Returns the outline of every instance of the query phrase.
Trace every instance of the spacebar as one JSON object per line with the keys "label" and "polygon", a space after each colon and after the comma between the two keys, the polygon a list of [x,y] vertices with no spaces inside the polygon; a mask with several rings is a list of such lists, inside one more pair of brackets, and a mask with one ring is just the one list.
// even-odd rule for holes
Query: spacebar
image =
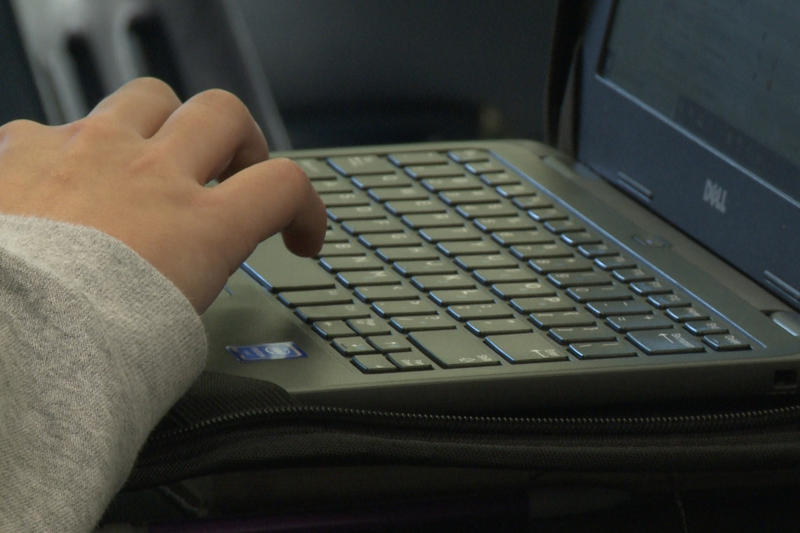
{"label": "spacebar", "polygon": [[334,278],[322,269],[316,259],[299,257],[293,254],[286,249],[280,237],[276,236],[258,246],[242,266],[244,271],[272,292],[329,288],[334,288]]}

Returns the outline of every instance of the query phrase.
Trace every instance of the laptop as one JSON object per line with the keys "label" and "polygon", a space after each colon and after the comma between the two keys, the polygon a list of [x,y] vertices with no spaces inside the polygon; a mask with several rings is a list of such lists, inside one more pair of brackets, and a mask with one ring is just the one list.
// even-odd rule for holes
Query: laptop
{"label": "laptop", "polygon": [[300,163],[327,205],[329,219],[325,245],[317,258],[293,257],[276,236],[259,246],[203,316],[210,343],[207,371],[273,382],[302,403],[372,409],[474,414],[527,412],[546,409],[796,395],[800,365],[800,170],[800,70],[794,63],[800,9],[779,8],[771,2],[748,3],[622,0],[593,2],[582,49],[572,70],[576,88],[574,157],[539,142],[516,140],[450,142],[294,151],[282,154]]}

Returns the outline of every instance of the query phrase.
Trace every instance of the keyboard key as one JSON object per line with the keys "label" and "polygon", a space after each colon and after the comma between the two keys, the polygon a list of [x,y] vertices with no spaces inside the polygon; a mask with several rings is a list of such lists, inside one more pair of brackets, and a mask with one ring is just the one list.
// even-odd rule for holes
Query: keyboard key
{"label": "keyboard key", "polygon": [[455,265],[450,262],[434,259],[435,260],[413,261],[407,261],[399,262],[394,265],[394,270],[400,274],[407,277],[422,275],[447,274],[456,274],[458,270]]}
{"label": "keyboard key", "polygon": [[580,303],[600,301],[606,301],[627,300],[632,299],[632,295],[626,287],[618,285],[612,285],[610,286],[584,287],[573,287],[567,290],[567,295]]}
{"label": "keyboard key", "polygon": [[397,216],[425,213],[441,213],[446,211],[446,206],[437,200],[400,200],[385,203],[384,205],[389,212]]}
{"label": "keyboard key", "polygon": [[534,220],[538,222],[543,222],[553,220],[564,220],[568,218],[564,212],[556,208],[542,208],[538,209],[533,209],[528,211],[527,214]]}
{"label": "keyboard key", "polygon": [[506,170],[504,166],[493,160],[487,160],[489,161],[475,162],[467,163],[466,168],[474,174],[482,174],[489,173],[502,172]]}
{"label": "keyboard key", "polygon": [[635,268],[637,263],[621,255],[615,255],[617,256],[603,257],[597,257],[594,262],[596,266],[604,270],[613,270],[627,268]]}
{"label": "keyboard key", "polygon": [[374,270],[379,270],[383,268],[381,261],[377,258],[373,256],[362,256],[358,257],[327,257],[320,259],[320,265],[329,272],[333,273]]}
{"label": "keyboard key", "polygon": [[[592,264],[583,258],[575,257],[569,257],[565,258],[541,258],[533,259],[528,262],[528,266],[536,272],[540,274],[547,274],[557,272],[581,272],[592,271]],[[607,275],[602,278],[607,282],[608,280]]]}
{"label": "keyboard key", "polygon": [[703,338],[704,342],[715,351],[722,351],[745,350],[750,349],[749,343],[735,335],[731,334],[721,334],[719,335],[710,335]]}
{"label": "keyboard key", "polygon": [[509,250],[511,254],[521,260],[552,258],[567,258],[573,255],[571,251],[560,244],[553,242],[547,244],[527,245],[518,245],[512,246]]}
{"label": "keyboard key", "polygon": [[375,354],[373,355],[360,355],[351,359],[351,361],[358,369],[367,374],[394,372],[400,369],[396,366],[384,356],[380,354]]}
{"label": "keyboard key", "polygon": [[463,289],[459,290],[439,290],[433,291],[429,294],[429,298],[438,305],[446,307],[458,304],[476,304],[493,303],[494,299],[488,294],[482,291],[474,289]]}
{"label": "keyboard key", "polygon": [[378,301],[373,303],[371,307],[380,317],[386,318],[406,316],[431,315],[435,315],[437,311],[435,306],[429,302],[424,300],[393,300],[391,301]]}
{"label": "keyboard key", "polygon": [[375,219],[373,220],[365,220],[347,221],[342,224],[342,229],[351,235],[358,236],[364,234],[395,233],[404,231],[403,225],[398,221],[394,219]]}
{"label": "keyboard key", "polygon": [[399,285],[364,286],[356,288],[354,295],[360,300],[366,303],[371,303],[375,301],[388,300],[398,300],[419,299],[419,292],[415,289],[406,285]]}
{"label": "keyboard key", "polygon": [[576,356],[581,359],[596,359],[625,357],[632,357],[636,356],[636,351],[627,344],[618,342],[603,342],[601,343],[577,343],[569,345],[569,350]]}
{"label": "keyboard key", "polygon": [[554,285],[559,288],[567,288],[583,286],[587,286],[610,285],[610,281],[608,277],[605,273],[593,272],[557,272],[548,274],[547,279]]}
{"label": "keyboard key", "polygon": [[311,181],[330,178],[336,178],[338,174],[323,161],[307,158],[309,159],[296,159],[293,161],[300,166],[306,174]]}
{"label": "keyboard key", "polygon": [[349,336],[353,336],[353,330],[348,326],[344,320],[328,320],[326,321],[318,321],[313,323],[312,328],[315,332],[323,338],[328,340],[339,337]]}
{"label": "keyboard key", "polygon": [[332,346],[343,355],[350,357],[351,356],[377,353],[377,350],[372,346],[366,342],[366,340],[360,337],[344,337],[333,341]]}
{"label": "keyboard key", "polygon": [[500,202],[496,203],[472,204],[461,205],[456,208],[456,212],[463,217],[469,219],[484,217],[511,217],[519,214],[519,210],[505,202]]}
{"label": "keyboard key", "polygon": [[602,244],[597,244],[581,245],[577,248],[579,253],[583,256],[592,259],[599,257],[610,256],[617,256],[617,251],[609,245],[600,243]]}
{"label": "keyboard key", "polygon": [[390,162],[376,155],[363,155],[359,156],[349,156],[333,157],[328,159],[328,163],[345,176],[353,176],[369,174],[382,174],[393,173],[396,169]]}
{"label": "keyboard key", "polygon": [[468,255],[455,258],[455,263],[461,268],[465,270],[470,271],[477,269],[490,268],[516,268],[518,263],[514,259],[502,254],[479,255]]}
{"label": "keyboard key", "polygon": [[663,294],[659,295],[654,295],[647,298],[648,303],[659,309],[678,307],[682,307],[691,305],[691,301],[688,299],[679,295],[673,294]]}
{"label": "keyboard key", "polygon": [[575,310],[575,303],[562,296],[550,296],[548,297],[537,297],[517,298],[510,300],[510,305],[517,311],[524,314],[547,312],[566,311],[571,311]]}
{"label": "keyboard key", "polygon": [[708,314],[693,307],[681,307],[677,308],[671,308],[667,309],[666,314],[669,318],[677,322],[685,322],[695,320],[708,320],[709,318]]}
{"label": "keyboard key", "polygon": [[527,334],[506,335],[495,337],[488,337],[485,342],[504,358],[513,364],[545,362],[564,361],[568,359],[565,352],[555,347],[540,334],[526,333]]}
{"label": "keyboard key", "polygon": [[422,245],[422,240],[416,235],[403,231],[403,232],[384,234],[375,234],[363,235],[359,237],[358,242],[369,248],[382,248],[399,246]]}
{"label": "keyboard key", "polygon": [[612,341],[616,341],[616,336],[605,327],[563,327],[553,328],[548,331],[548,336],[561,344],[584,343],[593,342]]}
{"label": "keyboard key", "polygon": [[585,229],[583,224],[573,219],[569,219],[567,220],[549,220],[544,223],[544,227],[553,234],[560,235],[570,233],[582,233]]}
{"label": "keyboard key", "polygon": [[536,280],[536,276],[531,271],[518,268],[511,268],[509,269],[487,269],[477,270],[473,272],[473,277],[484,285],[489,285],[510,282],[532,282]]}
{"label": "keyboard key", "polygon": [[607,324],[616,331],[622,332],[657,329],[665,329],[669,328],[673,325],[668,319],[661,315],[630,315],[626,316],[613,316],[606,319]]}
{"label": "keyboard key", "polygon": [[566,233],[561,234],[559,238],[565,243],[571,246],[577,247],[582,245],[593,244],[599,244],[603,242],[599,237],[589,232],[582,231],[584,232]]}
{"label": "keyboard key", "polygon": [[407,174],[413,178],[417,179],[433,177],[459,176],[464,174],[463,168],[461,166],[453,164],[436,164],[434,165],[417,165],[409,166],[404,169]]}
{"label": "keyboard key", "polygon": [[475,282],[467,276],[460,274],[449,274],[447,275],[422,275],[416,276],[411,279],[411,283],[421,291],[426,291],[441,289],[470,289],[475,288]]}
{"label": "keyboard key", "polygon": [[457,190],[461,190],[482,189],[482,183],[473,176],[455,176],[436,178],[424,178],[420,183],[425,189],[431,192],[435,192]]}
{"label": "keyboard key", "polygon": [[[397,331],[404,333],[420,331],[448,330],[457,328],[450,318],[439,315],[425,315],[423,316],[410,316],[393,318],[390,323]],[[455,337],[451,333],[450,337]]]}
{"label": "keyboard key", "polygon": [[386,173],[388,174],[357,176],[351,178],[351,182],[360,189],[371,189],[389,187],[406,186],[410,186],[412,182],[404,175],[396,173]]}
{"label": "keyboard key", "polygon": [[365,254],[363,247],[354,242],[337,242],[333,243],[327,243],[323,245],[317,257],[342,256],[364,256]]}
{"label": "keyboard key", "polygon": [[371,315],[366,308],[361,305],[349,304],[344,305],[334,305],[318,306],[300,307],[296,308],[295,313],[298,317],[307,322],[313,322],[353,318],[367,318]]}
{"label": "keyboard key", "polygon": [[538,194],[538,189],[531,185],[525,182],[521,182],[515,184],[503,185],[496,187],[496,192],[501,196],[507,198],[511,198],[529,196],[534,196]]}
{"label": "keyboard key", "polygon": [[363,205],[365,206],[347,207],[327,208],[327,215],[332,220],[338,222],[349,220],[357,220],[382,219],[386,218],[386,214],[384,210],[372,205]]}
{"label": "keyboard key", "polygon": [[686,322],[684,325],[684,329],[697,336],[704,335],[711,335],[728,333],[727,327],[715,321],[704,321],[702,322]]}
{"label": "keyboard key", "polygon": [[385,270],[375,270],[371,271],[364,271],[346,272],[338,274],[336,278],[341,284],[348,288],[367,286],[399,284],[400,280],[395,273]]}
{"label": "keyboard key", "polygon": [[479,340],[474,337],[461,335],[455,335],[446,331],[433,331],[429,332],[417,332],[409,334],[409,340],[425,354],[432,358],[435,362],[444,368],[462,368],[482,366],[491,366],[501,364],[496,354]]}
{"label": "keyboard key", "polygon": [[433,243],[437,243],[441,241],[461,241],[482,240],[483,236],[481,232],[476,228],[469,226],[454,228],[428,228],[420,231],[420,235],[427,241]]}
{"label": "keyboard key", "polygon": [[467,163],[481,161],[488,161],[488,154],[486,151],[478,149],[459,149],[448,152],[448,156],[454,161],[461,163]]}
{"label": "keyboard key", "polygon": [[326,207],[332,208],[343,207],[366,206],[370,204],[369,198],[368,198],[360,192],[351,192],[349,193],[342,193],[320,194],[320,198],[321,198]]}
{"label": "keyboard key", "polygon": [[367,338],[367,342],[377,349],[379,351],[383,353],[400,352],[410,351],[412,348],[405,336],[396,334],[390,334],[386,335],[375,335]]}
{"label": "keyboard key", "polygon": [[491,287],[491,291],[498,296],[504,299],[508,299],[525,297],[554,296],[557,294],[550,285],[545,285],[536,281],[528,282],[502,283],[495,284]]}
{"label": "keyboard key", "polygon": [[[333,289],[335,285],[329,274],[324,271],[316,261],[312,259],[299,257],[287,252],[281,245],[276,253],[255,253],[248,258],[246,265],[242,267],[244,271],[269,290],[273,292],[279,292],[295,290],[328,289]],[[265,246],[270,246],[269,241]]]}
{"label": "keyboard key", "polygon": [[421,152],[411,152],[390,154],[388,157],[391,162],[398,166],[437,164],[444,164],[449,162],[445,154],[433,151],[423,151]]}
{"label": "keyboard key", "polygon": [[440,252],[447,256],[454,256],[477,255],[490,254],[495,253],[501,250],[495,243],[484,240],[479,241],[447,241],[439,242],[436,247]]}
{"label": "keyboard key", "polygon": [[497,217],[485,217],[474,220],[474,225],[480,230],[488,233],[502,231],[536,230],[537,226],[536,223],[527,218],[519,216],[501,216]]}
{"label": "keyboard key", "polygon": [[414,229],[445,227],[463,227],[464,223],[463,219],[450,211],[445,213],[407,215],[402,217],[402,222],[407,226]]}
{"label": "keyboard key", "polygon": [[447,313],[454,318],[462,322],[475,319],[484,319],[511,318],[513,314],[506,305],[495,303],[487,303],[483,304],[455,305],[448,307]]}
{"label": "keyboard key", "polygon": [[631,283],[630,288],[633,292],[639,295],[645,296],[670,293],[672,290],[671,286],[659,280],[653,281],[642,281]]}
{"label": "keyboard key", "polygon": [[515,197],[512,201],[513,204],[523,210],[539,209],[552,207],[552,201],[544,196],[523,196],[521,197]]}
{"label": "keyboard key", "polygon": [[631,269],[619,269],[612,271],[612,274],[615,279],[623,283],[629,283],[653,280],[654,278],[653,274],[640,268],[633,268]]}
{"label": "keyboard key", "polygon": [[338,288],[332,289],[303,291],[292,291],[279,293],[278,298],[283,304],[291,308],[302,306],[327,305],[340,304],[348,304],[352,303],[352,294],[348,291]]}
{"label": "keyboard key", "polygon": [[439,193],[438,196],[445,204],[455,206],[469,204],[485,204],[496,203],[500,200],[493,190],[483,189],[477,190],[453,191],[444,191]]}
{"label": "keyboard key", "polygon": [[637,301],[624,300],[622,301],[598,302],[590,302],[586,307],[593,315],[600,317],[630,315],[650,314],[652,311],[652,307],[643,302]]}
{"label": "keyboard key", "polygon": [[421,200],[428,199],[431,195],[426,191],[416,187],[406,186],[400,187],[370,189],[367,196],[380,203],[388,201],[409,200]]}
{"label": "keyboard key", "polygon": [[529,316],[529,320],[541,329],[548,329],[556,327],[567,327],[594,326],[596,323],[594,318],[590,315],[582,311],[568,311],[564,312],[547,312],[532,314]]}
{"label": "keyboard key", "polygon": [[508,185],[519,184],[522,180],[518,176],[510,174],[507,172],[495,172],[491,173],[480,174],[480,180],[487,185],[494,187],[502,185]]}
{"label": "keyboard key", "polygon": [[704,352],[705,350],[702,344],[688,333],[677,330],[662,331],[653,330],[649,331],[640,331],[628,333],[625,338],[649,355],[659,355],[683,353],[687,353]]}
{"label": "keyboard key", "polygon": [[382,260],[388,263],[392,263],[400,261],[431,261],[439,259],[439,254],[434,250],[427,247],[417,246],[400,246],[396,247],[382,248],[376,250],[376,255]]}
{"label": "keyboard key", "polygon": [[514,318],[506,319],[478,319],[467,322],[466,327],[469,331],[478,336],[495,335],[515,334],[531,332],[532,328],[529,324],[522,320]]}
{"label": "keyboard key", "polygon": [[433,369],[431,361],[424,357],[420,352],[415,349],[402,352],[395,352],[387,354],[387,358],[391,361],[402,371],[408,371],[429,370]]}
{"label": "keyboard key", "polygon": [[547,244],[553,242],[552,237],[548,234],[540,232],[537,230],[525,230],[523,231],[501,231],[492,233],[492,239],[503,246],[511,246],[521,244]]}
{"label": "keyboard key", "polygon": [[372,318],[361,318],[357,319],[350,319],[346,321],[347,325],[355,332],[364,337],[372,335],[387,335],[391,333],[391,329],[385,321]]}

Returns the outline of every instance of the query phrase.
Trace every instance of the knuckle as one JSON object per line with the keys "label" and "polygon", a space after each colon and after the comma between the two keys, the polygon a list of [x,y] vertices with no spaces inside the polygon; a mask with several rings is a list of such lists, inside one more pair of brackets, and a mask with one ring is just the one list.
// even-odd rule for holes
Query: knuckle
{"label": "knuckle", "polygon": [[36,122],[25,119],[17,119],[0,126],[0,140],[12,140],[18,137],[26,137],[32,134],[38,133],[40,129],[46,127]]}
{"label": "knuckle", "polygon": [[160,79],[153,77],[141,77],[129,82],[136,87],[136,89],[145,92],[157,94],[165,99],[174,100],[178,100],[178,96],[170,85]]}
{"label": "knuckle", "polygon": [[250,112],[242,101],[234,94],[228,91],[221,89],[210,89],[197,94],[193,99],[217,111],[221,111],[230,116],[231,115],[238,120],[250,119]]}

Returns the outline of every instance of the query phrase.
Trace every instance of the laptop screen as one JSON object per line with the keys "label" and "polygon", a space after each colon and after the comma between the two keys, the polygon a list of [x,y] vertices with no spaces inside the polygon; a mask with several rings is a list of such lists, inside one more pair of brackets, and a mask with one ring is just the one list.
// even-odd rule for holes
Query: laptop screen
{"label": "laptop screen", "polygon": [[786,2],[745,2],[680,0],[655,2],[622,2],[618,4],[601,70],[605,77],[633,95],[656,112],[763,179],[770,186],[800,202],[800,182],[795,167],[800,167],[800,56],[797,52],[800,48],[800,9],[786,9]]}
{"label": "laptop screen", "polygon": [[593,4],[582,57],[577,135],[579,160],[791,304],[800,309],[800,238],[800,98],[800,35],[796,30],[800,21],[800,3],[771,0],[732,2],[725,0],[654,0],[649,2],[600,0]]}

